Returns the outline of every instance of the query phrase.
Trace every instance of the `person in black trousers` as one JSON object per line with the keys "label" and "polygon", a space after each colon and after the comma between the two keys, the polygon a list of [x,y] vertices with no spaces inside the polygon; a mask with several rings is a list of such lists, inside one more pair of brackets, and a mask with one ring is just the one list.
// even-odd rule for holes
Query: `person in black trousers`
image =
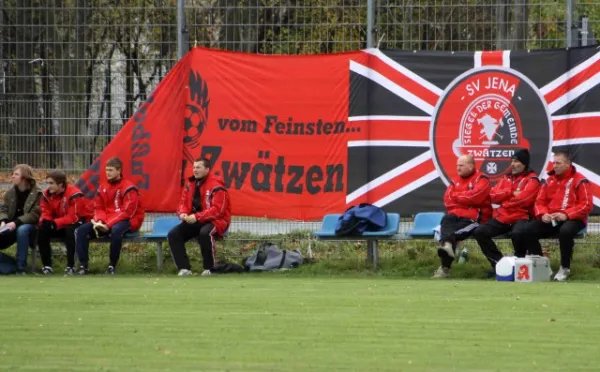
{"label": "person in black trousers", "polygon": [[[510,168],[510,173],[506,175],[492,188],[490,195],[492,203],[500,206],[494,210],[493,218],[473,231],[472,236],[478,243],[482,251],[492,266],[489,276],[495,276],[495,265],[503,256],[493,240],[494,237],[511,232],[517,234],[527,225],[540,187],[540,182],[536,174],[529,167],[530,155],[528,150],[523,149],[518,151],[513,155]],[[526,252],[521,250],[519,246],[513,242],[516,257],[524,257]],[[543,254],[535,251],[535,247],[529,247],[530,254]]]}
{"label": "person in black trousers", "polygon": [[553,237],[558,234],[561,257],[561,266],[553,279],[557,281],[566,281],[571,273],[570,265],[572,260],[575,236],[586,226],[588,216],[593,208],[593,200],[590,183],[582,174],[577,172],[569,154],[564,152],[556,152],[553,159],[553,170],[548,173],[548,178],[539,191],[534,208],[535,220],[528,223],[526,227],[513,236],[516,251],[524,251],[543,252],[538,239]]}
{"label": "person in black trousers", "polygon": [[48,174],[46,180],[48,187],[43,193],[40,204],[41,214],[39,221],[40,225],[38,236],[38,245],[43,266],[42,273],[47,274],[53,274],[52,261],[52,253],[50,243],[51,238],[60,238],[65,243],[67,254],[67,266],[64,272],[65,275],[73,275],[75,262],[75,231],[82,223],[89,222],[92,217],[93,202],[85,198],[82,192],[75,186],[68,184],[66,174],[61,171],[53,171]]}
{"label": "person in black trousers", "polygon": [[215,238],[224,235],[230,225],[230,205],[228,193],[221,178],[210,173],[210,161],[206,159],[199,159],[194,162],[193,169],[194,175],[188,179],[188,182],[183,191],[177,213],[182,222],[171,230],[168,234],[168,240],[173,259],[179,271],[178,276],[193,275],[185,246],[188,240],[196,238],[199,243],[203,259],[204,270],[201,275],[210,275],[215,264]]}

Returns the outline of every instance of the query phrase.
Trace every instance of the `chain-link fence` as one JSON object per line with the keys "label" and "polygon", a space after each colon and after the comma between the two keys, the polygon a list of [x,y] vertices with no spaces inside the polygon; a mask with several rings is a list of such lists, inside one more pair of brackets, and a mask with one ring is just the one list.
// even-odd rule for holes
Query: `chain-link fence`
{"label": "chain-link fence", "polygon": [[[248,52],[272,54],[307,54],[341,52],[369,47],[461,51],[470,50],[554,48],[594,43],[593,35],[600,35],[600,3],[593,1],[511,0],[237,0],[0,0],[0,185],[7,186],[9,170],[17,163],[27,163],[40,171],[38,179],[48,169],[61,168],[67,170],[75,180],[90,164],[176,62],[183,51],[194,45]],[[275,223],[242,218],[235,223],[241,230],[268,233],[283,233],[298,229],[315,229],[315,224],[287,222]]]}

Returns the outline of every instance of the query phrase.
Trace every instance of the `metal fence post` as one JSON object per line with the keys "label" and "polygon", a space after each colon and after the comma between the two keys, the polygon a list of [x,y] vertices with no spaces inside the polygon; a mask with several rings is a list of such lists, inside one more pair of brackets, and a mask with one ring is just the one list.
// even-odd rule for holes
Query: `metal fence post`
{"label": "metal fence post", "polygon": [[587,46],[588,44],[589,30],[589,18],[587,17],[581,17],[581,29],[580,33],[581,41],[581,46]]}
{"label": "metal fence post", "polygon": [[185,53],[184,48],[184,34],[183,36],[184,30],[184,0],[177,0],[177,44],[178,60],[180,60],[184,57]]}
{"label": "metal fence post", "polygon": [[[4,25],[3,20],[4,16],[0,16],[0,94],[4,94],[5,92],[5,82],[4,63],[3,58],[4,38],[3,29]],[[0,9],[4,8],[3,0],[0,0]],[[2,103],[1,101],[0,104]]]}
{"label": "metal fence post", "polygon": [[566,35],[566,47],[571,47],[572,45],[572,37],[573,15],[573,1],[575,0],[567,0],[566,5],[566,27],[565,31]]}
{"label": "metal fence post", "polygon": [[372,48],[373,46],[373,39],[374,19],[374,13],[375,9],[374,2],[376,0],[367,0],[367,40],[366,44],[367,48]]}

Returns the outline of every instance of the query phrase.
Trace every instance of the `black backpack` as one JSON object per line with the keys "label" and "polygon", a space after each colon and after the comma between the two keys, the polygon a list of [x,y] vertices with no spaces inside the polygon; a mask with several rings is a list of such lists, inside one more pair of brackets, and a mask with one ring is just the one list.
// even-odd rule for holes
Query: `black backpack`
{"label": "black backpack", "polygon": [[0,252],[0,275],[6,275],[15,274],[17,271],[18,267],[17,262],[14,258],[10,256]]}

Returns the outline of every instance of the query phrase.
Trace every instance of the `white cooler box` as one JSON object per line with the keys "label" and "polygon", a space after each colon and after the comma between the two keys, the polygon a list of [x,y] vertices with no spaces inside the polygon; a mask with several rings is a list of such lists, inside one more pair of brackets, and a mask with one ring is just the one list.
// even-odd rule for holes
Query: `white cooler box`
{"label": "white cooler box", "polygon": [[519,282],[550,282],[551,272],[549,259],[547,257],[539,256],[527,256],[524,258],[515,258],[514,281]]}

